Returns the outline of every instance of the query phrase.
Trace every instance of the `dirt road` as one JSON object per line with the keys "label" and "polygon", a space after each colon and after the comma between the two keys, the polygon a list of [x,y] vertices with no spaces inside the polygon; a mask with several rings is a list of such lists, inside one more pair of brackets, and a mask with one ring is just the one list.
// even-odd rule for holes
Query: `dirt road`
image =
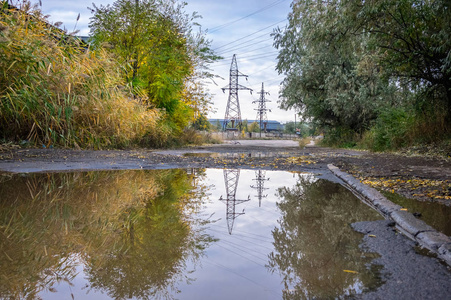
{"label": "dirt road", "polygon": [[[231,142],[226,144],[170,150],[85,151],[53,149],[3,149],[0,153],[0,175],[8,176],[9,172],[17,173],[36,172],[64,172],[84,170],[151,169],[184,168],[232,168],[278,170],[311,172],[325,176],[332,176],[326,164],[333,164],[342,170],[352,174],[364,183],[391,192],[396,192],[421,201],[438,202],[451,207],[451,160],[442,158],[413,157],[391,154],[378,154],[362,151],[324,148],[312,146],[301,149],[295,141],[269,141],[248,140]],[[445,299],[451,292],[451,271],[437,260],[417,253],[414,242],[394,231],[390,221],[353,223],[354,229],[365,234],[362,247],[378,253],[380,257],[374,262],[382,266],[381,273],[384,284],[376,290],[359,295],[357,299],[380,299],[384,298],[401,299]]]}
{"label": "dirt road", "polygon": [[225,144],[169,150],[128,150],[100,151],[48,149],[4,149],[0,154],[0,171],[13,172],[42,172],[84,170],[143,169],[180,168],[259,168],[271,170],[305,171],[322,172],[327,169],[325,165],[332,163],[344,171],[349,172],[366,184],[385,190],[423,201],[439,202],[451,207],[451,159],[423,157],[410,157],[392,154],[382,154],[344,149],[334,149],[311,146],[300,149],[296,141],[286,140],[241,140],[229,142]]}

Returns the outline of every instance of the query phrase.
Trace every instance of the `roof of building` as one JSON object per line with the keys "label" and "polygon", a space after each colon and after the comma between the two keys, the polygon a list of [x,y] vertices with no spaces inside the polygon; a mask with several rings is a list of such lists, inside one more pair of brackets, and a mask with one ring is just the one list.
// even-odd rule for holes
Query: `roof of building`
{"label": "roof of building", "polygon": [[[264,122],[266,122],[266,129],[269,130],[283,130],[284,127],[285,126],[278,121],[274,120],[269,120]],[[216,125],[219,122],[222,127],[223,125],[225,120],[223,119],[209,119],[209,121],[212,125]],[[249,120],[245,119],[241,121],[247,121],[248,126],[249,125],[255,122],[260,124],[260,120]]]}

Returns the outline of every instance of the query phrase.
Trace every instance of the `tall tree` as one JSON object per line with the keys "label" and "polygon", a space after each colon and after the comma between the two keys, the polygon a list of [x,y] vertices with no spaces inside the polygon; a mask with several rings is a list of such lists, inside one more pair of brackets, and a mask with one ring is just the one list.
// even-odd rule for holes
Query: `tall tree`
{"label": "tall tree", "polygon": [[380,66],[385,76],[394,79],[400,79],[408,82],[409,88],[418,92],[424,92],[417,99],[422,109],[429,107],[436,109],[447,111],[448,119],[451,121],[451,3],[446,0],[401,0],[397,1],[381,0],[373,0],[361,3],[348,1],[347,18],[355,22],[354,27],[358,30],[368,33],[371,47],[377,51]]}
{"label": "tall tree", "polygon": [[349,129],[360,133],[371,127],[382,111],[395,107],[401,107],[412,110],[428,110],[433,114],[444,111],[449,120],[451,116],[451,18],[449,1],[407,0],[396,1],[384,0],[361,1],[339,0],[320,1],[316,0],[299,0],[292,3],[292,12],[288,15],[289,25],[283,30],[274,31],[275,45],[280,49],[277,70],[286,75],[281,92],[283,108],[297,107],[306,118],[311,118],[316,123],[324,126]]}
{"label": "tall tree", "polygon": [[194,21],[199,17],[196,13],[189,15],[184,12],[185,3],[179,3],[174,0],[117,0],[111,5],[98,7],[94,5],[90,26],[93,39],[95,46],[108,45],[122,63],[124,67],[124,75],[131,84],[137,89],[144,89],[148,96],[148,104],[167,111],[169,125],[177,134],[196,117],[208,110],[209,97],[200,82],[204,79],[213,76],[208,72],[206,65],[217,58],[209,47],[210,42],[205,37],[205,33],[201,31],[194,33],[193,26],[199,25]]}
{"label": "tall tree", "polygon": [[[314,122],[324,126],[335,127],[344,127],[359,132],[367,129],[370,123],[375,117],[381,99],[391,99],[387,81],[383,82],[379,77],[377,68],[371,61],[372,54],[367,47],[367,37],[363,35],[356,35],[352,33],[352,25],[342,18],[343,10],[343,1],[293,1],[292,10],[288,18],[289,24],[285,30],[278,30],[274,32],[275,46],[280,49],[277,68],[279,72],[286,75],[281,92],[283,108],[297,107],[305,118],[312,118]],[[367,57],[366,61],[362,61],[362,57]]]}

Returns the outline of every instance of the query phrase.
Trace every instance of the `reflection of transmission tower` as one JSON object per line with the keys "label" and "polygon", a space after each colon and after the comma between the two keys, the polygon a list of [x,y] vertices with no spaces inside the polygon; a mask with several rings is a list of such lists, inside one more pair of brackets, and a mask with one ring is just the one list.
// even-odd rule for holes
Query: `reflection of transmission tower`
{"label": "reflection of transmission tower", "polygon": [[262,198],[265,198],[269,195],[263,195],[264,190],[269,189],[264,187],[264,182],[267,180],[269,180],[269,178],[267,179],[265,178],[266,172],[263,170],[259,170],[255,172],[256,178],[252,180],[256,180],[257,185],[251,185],[251,188],[253,188],[257,189],[257,196],[259,200],[259,207],[261,207],[261,204]]}
{"label": "reflection of transmission tower", "polygon": [[257,116],[257,120],[259,120],[260,124],[260,136],[261,138],[262,127],[264,132],[266,132],[267,122],[268,122],[267,113],[268,109],[266,107],[266,102],[270,102],[270,100],[265,99],[265,94],[269,94],[270,93],[264,91],[264,84],[262,81],[262,87],[261,92],[257,93],[261,95],[260,96],[259,100],[254,101],[251,103],[258,103]]}
{"label": "reflection of transmission tower", "polygon": [[223,92],[227,89],[229,90],[229,94],[223,126],[223,130],[226,130],[229,122],[231,122],[231,130],[236,130],[235,124],[240,127],[242,122],[239,102],[238,95],[238,90],[250,90],[252,94],[252,89],[246,87],[238,84],[238,76],[244,76],[247,80],[247,75],[242,74],[238,70],[236,59],[236,55],[234,53],[232,60],[230,71],[230,78],[228,87],[222,88]]}
{"label": "reflection of transmission tower", "polygon": [[226,199],[220,198],[221,201],[225,201],[227,208],[226,216],[229,234],[232,234],[233,225],[234,223],[234,219],[240,215],[244,214],[244,208],[242,212],[238,213],[235,210],[235,206],[242,203],[250,200],[249,197],[245,200],[236,200],[236,192],[239,179],[240,170],[224,170],[224,177],[226,189],[227,197]]}

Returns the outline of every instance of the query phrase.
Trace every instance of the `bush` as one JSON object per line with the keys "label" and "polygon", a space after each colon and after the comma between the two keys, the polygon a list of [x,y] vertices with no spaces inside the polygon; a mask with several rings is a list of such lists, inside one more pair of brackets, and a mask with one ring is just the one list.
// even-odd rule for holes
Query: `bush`
{"label": "bush", "polygon": [[337,127],[335,128],[329,128],[325,133],[324,138],[321,143],[321,145],[326,146],[338,147],[347,148],[351,148],[356,146],[356,142],[359,138],[358,134],[354,131],[350,129],[341,127]]}
{"label": "bush", "polygon": [[163,138],[168,134],[157,124],[164,114],[157,109],[149,109],[142,103],[143,99],[133,97],[121,76],[120,68],[112,57],[102,49],[92,51],[75,38],[49,24],[40,11],[25,2],[22,10],[15,10],[4,7],[0,12],[0,69],[4,71],[0,75],[0,130],[2,139],[19,141],[26,140],[36,145],[57,145],[65,147],[99,148],[110,147],[123,147],[142,142],[144,137],[155,139]]}
{"label": "bush", "polygon": [[374,151],[396,150],[401,148],[424,144],[434,144],[439,143],[449,137],[451,132],[449,126],[445,120],[445,114],[439,110],[432,112],[425,112],[417,113],[398,108],[392,108],[381,113],[375,124],[364,136],[359,145]]}

